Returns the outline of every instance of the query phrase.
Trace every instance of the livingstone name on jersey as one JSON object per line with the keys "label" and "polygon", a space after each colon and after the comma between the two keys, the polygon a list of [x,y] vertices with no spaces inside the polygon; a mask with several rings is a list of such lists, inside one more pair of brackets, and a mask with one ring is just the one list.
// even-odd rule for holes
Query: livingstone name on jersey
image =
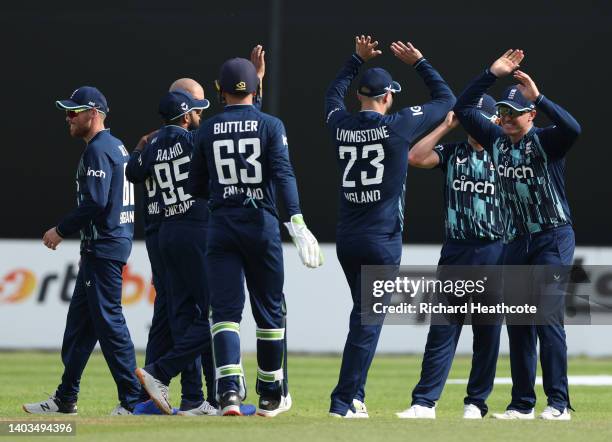
{"label": "livingstone name on jersey", "polygon": [[179,141],[176,144],[168,148],[158,149],[156,159],[156,161],[166,161],[171,160],[179,156],[183,153],[183,149]]}
{"label": "livingstone name on jersey", "polygon": [[195,200],[191,199],[190,200],[184,201],[176,204],[170,205],[164,208],[164,217],[170,217],[175,215],[182,214],[186,213],[193,204]]}
{"label": "livingstone name on jersey", "polygon": [[134,215],[134,211],[124,211],[120,213],[120,224],[133,223],[134,223],[135,216]]}
{"label": "livingstone name on jersey", "polygon": [[350,192],[345,192],[344,195],[345,199],[353,203],[367,203],[376,202],[381,199],[381,195],[380,190],[370,190],[372,191]]}
{"label": "livingstone name on jersey", "polygon": [[495,193],[495,186],[493,183],[485,181],[476,181],[468,180],[466,176],[462,175],[460,179],[456,179],[452,182],[452,186],[453,190],[457,191],[468,192],[472,193],[494,195]]}
{"label": "livingstone name on jersey", "polygon": [[242,121],[233,121],[219,122],[214,124],[213,129],[213,134],[221,134],[241,132],[257,132],[258,128],[258,120],[244,120]]}
{"label": "livingstone name on jersey", "polygon": [[498,174],[503,177],[508,178],[525,179],[530,178],[534,178],[535,175],[533,170],[531,167],[524,165],[516,167],[511,166],[507,166],[500,164],[498,167]]}
{"label": "livingstone name on jersey", "polygon": [[358,143],[374,141],[389,138],[387,125],[375,128],[363,130],[350,130],[337,128],[336,133],[336,137],[337,141],[344,142]]}
{"label": "livingstone name on jersey", "polygon": [[249,198],[259,200],[263,200],[264,198],[263,190],[259,188],[249,188],[234,186],[225,186],[223,192],[223,198],[225,199],[235,195],[245,195]]}

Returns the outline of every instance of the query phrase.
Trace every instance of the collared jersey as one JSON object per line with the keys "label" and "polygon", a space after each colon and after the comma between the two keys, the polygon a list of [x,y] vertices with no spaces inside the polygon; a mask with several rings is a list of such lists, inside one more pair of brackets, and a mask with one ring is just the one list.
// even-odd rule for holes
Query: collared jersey
{"label": "collared jersey", "polygon": [[126,262],[130,254],[134,228],[134,189],[132,184],[125,179],[125,170],[129,155],[122,142],[111,134],[108,128],[97,133],[88,143],[80,159],[76,175],[77,199],[77,207],[58,224],[58,230],[63,237],[80,231],[82,253],[91,253],[98,257]]}
{"label": "collared jersey", "polygon": [[495,241],[501,239],[503,232],[503,221],[500,203],[496,169],[490,155],[486,150],[477,151],[467,142],[441,144],[434,148],[440,159],[438,166],[444,174],[444,187],[445,231],[446,239],[461,240],[471,240],[478,239]]}
{"label": "collared jersey", "polygon": [[470,83],[457,102],[455,112],[465,130],[488,150],[492,157],[498,174],[504,209],[509,212],[509,222],[506,226],[506,241],[517,235],[532,234],[572,223],[564,182],[565,164],[565,156],[581,131],[580,126],[568,112],[542,95],[536,101],[536,106],[548,116],[554,125],[544,128],[534,127],[514,145],[500,127],[482,118],[475,107],[479,98],[497,78],[487,70]]}

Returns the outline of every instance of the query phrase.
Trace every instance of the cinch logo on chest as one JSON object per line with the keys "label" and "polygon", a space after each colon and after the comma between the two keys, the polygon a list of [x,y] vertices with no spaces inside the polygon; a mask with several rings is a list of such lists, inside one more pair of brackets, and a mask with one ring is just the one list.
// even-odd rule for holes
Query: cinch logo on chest
{"label": "cinch logo on chest", "polygon": [[489,195],[495,195],[495,187],[494,183],[489,182],[485,181],[474,181],[470,180],[463,174],[460,179],[455,179],[452,184],[453,190],[458,191],[466,192]]}
{"label": "cinch logo on chest", "polygon": [[86,175],[89,176],[100,178],[105,178],[106,175],[104,171],[102,170],[94,170],[89,167],[88,167]]}
{"label": "cinch logo on chest", "polygon": [[508,178],[517,179],[521,179],[534,178],[535,175],[533,170],[530,166],[523,165],[515,167],[501,164],[498,167],[498,174],[503,177]]}

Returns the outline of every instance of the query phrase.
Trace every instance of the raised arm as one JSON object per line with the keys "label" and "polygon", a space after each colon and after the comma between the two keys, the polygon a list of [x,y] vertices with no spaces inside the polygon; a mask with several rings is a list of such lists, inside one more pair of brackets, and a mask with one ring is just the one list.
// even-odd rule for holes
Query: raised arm
{"label": "raised arm", "polygon": [[259,79],[259,87],[253,103],[257,108],[261,110],[262,105],[263,89],[263,79],[265,75],[265,51],[262,45],[256,45],[252,50],[250,55],[250,59],[256,69],[257,75]]}
{"label": "raised arm", "polygon": [[540,93],[535,83],[529,75],[519,70],[514,72],[514,78],[519,81],[518,88],[525,98],[535,103],[538,110],[541,110],[551,121],[554,125],[541,130],[538,134],[543,148],[548,155],[559,158],[564,156],[571,147],[581,132],[581,127],[571,114],[560,106],[556,104]]}
{"label": "raised arm", "polygon": [[482,117],[476,106],[479,100],[486,91],[498,78],[509,75],[518,68],[520,63],[524,57],[523,51],[519,49],[515,50],[509,49],[487,69],[470,83],[459,97],[455,106],[454,111],[460,123],[468,133],[482,145],[486,149],[490,149],[496,138],[502,134],[501,128],[492,122]]}
{"label": "raised arm", "polygon": [[357,75],[358,71],[362,64],[382,53],[381,51],[376,49],[379,41],[373,41],[371,36],[362,36],[355,36],[355,52],[346,63],[327,89],[325,97],[325,109],[326,123],[330,123],[339,114],[346,110],[344,100],[351,83]]}
{"label": "raised arm", "polygon": [[455,104],[455,96],[446,82],[441,76],[413,45],[409,42],[405,44],[400,41],[391,43],[391,50],[395,56],[405,63],[411,65],[422,78],[430,92],[431,100],[423,105],[404,108],[398,112],[400,118],[394,129],[402,134],[409,141],[416,139],[429,130],[443,119]]}
{"label": "raised arm", "polygon": [[435,149],[441,139],[448,133],[458,126],[458,121],[453,112],[451,111],[440,125],[424,137],[410,149],[408,158],[410,166],[427,169],[434,168],[444,161],[443,154]]}

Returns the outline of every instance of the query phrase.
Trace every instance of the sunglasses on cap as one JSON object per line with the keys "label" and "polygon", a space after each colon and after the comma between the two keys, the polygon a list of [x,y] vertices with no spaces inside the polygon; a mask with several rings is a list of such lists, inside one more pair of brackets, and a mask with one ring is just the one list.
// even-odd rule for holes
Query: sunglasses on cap
{"label": "sunglasses on cap", "polygon": [[498,106],[497,110],[499,117],[507,116],[511,118],[514,118],[522,115],[531,111],[518,111],[510,107],[506,106]]}
{"label": "sunglasses on cap", "polygon": [[66,116],[71,119],[76,117],[79,113],[93,109],[91,108],[82,108],[80,109],[70,110],[66,110]]}

